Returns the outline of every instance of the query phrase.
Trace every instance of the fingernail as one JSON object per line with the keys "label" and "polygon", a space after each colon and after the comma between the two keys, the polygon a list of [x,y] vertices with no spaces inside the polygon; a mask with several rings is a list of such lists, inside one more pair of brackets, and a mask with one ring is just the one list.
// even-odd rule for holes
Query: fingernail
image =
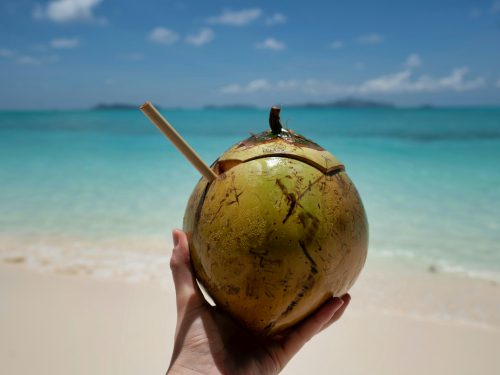
{"label": "fingernail", "polygon": [[179,234],[177,230],[173,230],[172,232],[173,240],[174,247],[178,247],[177,246],[179,242]]}

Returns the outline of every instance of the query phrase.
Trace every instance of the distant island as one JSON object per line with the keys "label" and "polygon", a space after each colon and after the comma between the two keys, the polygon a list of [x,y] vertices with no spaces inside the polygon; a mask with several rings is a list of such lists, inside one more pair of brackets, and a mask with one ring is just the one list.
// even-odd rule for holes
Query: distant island
{"label": "distant island", "polygon": [[294,104],[285,106],[291,108],[350,108],[354,109],[369,108],[395,108],[395,105],[391,103],[374,101],[366,100],[351,98],[347,98],[329,102],[323,102],[319,103],[315,102],[310,102],[299,104]]}
{"label": "distant island", "polygon": [[236,110],[245,109],[256,109],[259,107],[247,104],[226,104],[224,105],[207,105],[202,108],[205,109],[209,110],[218,109],[238,109]]}
{"label": "distant island", "polygon": [[[140,106],[139,104],[119,103],[99,103],[91,108],[93,110],[138,110]],[[157,105],[154,106],[159,110],[175,110],[184,109],[181,107],[168,107]]]}
{"label": "distant island", "polygon": [[[354,109],[395,108],[394,104],[388,102],[367,100],[352,98],[346,98],[333,101],[325,102],[309,102],[283,105],[282,107],[287,108],[339,108]],[[219,104],[221,105],[212,104],[201,107],[206,110],[234,110],[249,109],[247,110],[259,109],[259,107],[251,104],[235,103],[230,104]],[[94,110],[138,110],[139,104],[122,103],[100,103],[91,108]],[[425,104],[415,108],[422,109],[431,109],[436,107],[429,104]],[[155,106],[159,109],[165,110],[166,109],[182,109],[179,107],[175,107]]]}
{"label": "distant island", "polygon": [[[310,102],[295,104],[283,105],[284,108],[352,108],[356,109],[367,108],[395,108],[395,105],[391,103],[374,101],[351,98],[347,98],[330,102]],[[257,106],[246,104],[226,104],[224,105],[207,105],[202,108],[204,109],[258,109]]]}
{"label": "distant island", "polygon": [[123,103],[100,103],[91,108],[94,110],[123,110],[138,109],[139,107],[138,105]]}

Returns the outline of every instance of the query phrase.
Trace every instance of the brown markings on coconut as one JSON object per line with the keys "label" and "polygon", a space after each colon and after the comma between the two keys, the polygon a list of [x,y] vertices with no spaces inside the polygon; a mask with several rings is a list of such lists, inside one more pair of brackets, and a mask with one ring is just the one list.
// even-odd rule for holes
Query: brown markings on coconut
{"label": "brown markings on coconut", "polygon": [[285,197],[286,197],[288,205],[289,205],[289,209],[285,217],[281,223],[285,223],[292,214],[297,204],[297,198],[295,194],[293,193],[288,192],[288,190],[284,184],[278,179],[276,179],[276,183],[279,187]]}
{"label": "brown markings on coconut", "polygon": [[[305,257],[310,264],[310,272],[302,288],[296,296],[279,316],[276,320],[270,323],[266,326],[265,330],[271,329],[276,323],[280,319],[289,314],[304,296],[308,290],[312,288],[315,282],[314,275],[318,273],[317,264],[309,253],[305,241],[299,239],[298,243]],[[285,223],[290,217],[297,206],[302,207],[298,202],[304,195],[308,191],[321,180],[325,178],[326,174],[320,176],[312,182],[308,180],[308,187],[297,196],[293,193],[288,192],[288,190],[281,180],[276,179],[276,183],[286,198],[289,205],[289,209],[285,218],[281,223]],[[298,214],[299,220],[305,230],[307,240],[313,239],[319,225],[319,221],[314,215],[304,210]],[[266,259],[267,251],[261,254],[251,250],[249,251],[260,258],[260,267],[266,267],[263,263]],[[328,172],[330,176],[344,170],[343,166]],[[308,221],[313,224],[308,226]],[[264,292],[269,296],[269,291]]]}
{"label": "brown markings on coconut", "polygon": [[305,235],[303,240],[298,241],[300,247],[306,259],[310,264],[310,272],[302,288],[297,294],[296,296],[279,316],[279,317],[268,324],[264,329],[267,331],[273,328],[276,323],[290,313],[304,296],[308,290],[312,288],[315,282],[315,276],[318,272],[317,264],[308,251],[306,243],[311,242],[314,238],[319,226],[319,219],[315,216],[304,209],[298,201],[306,192],[311,190],[311,187],[320,181],[326,175],[322,175],[312,182],[308,181],[308,187],[300,194],[298,199],[294,193],[289,193],[288,190],[282,182],[278,178],[276,182],[283,194],[287,199],[289,205],[289,209],[287,215],[283,221],[284,224],[290,217],[297,206],[301,207],[301,212],[298,213],[298,217],[300,222],[304,228]]}
{"label": "brown markings on coconut", "polygon": [[231,191],[234,195],[234,200],[227,203],[230,205],[231,204],[238,203],[239,205],[239,198],[243,193],[243,191],[239,192],[235,185],[235,177],[233,174],[231,177],[231,184],[232,186]]}
{"label": "brown markings on coconut", "polygon": [[208,191],[209,187],[210,189],[211,182],[207,182],[202,194],[198,202],[195,212],[195,221],[194,219],[195,228],[196,228],[199,222],[203,205],[205,201]]}
{"label": "brown markings on coconut", "polygon": [[294,309],[307,292],[310,289],[314,286],[315,280],[315,276],[318,272],[316,263],[309,253],[305,244],[304,241],[299,241],[299,244],[306,258],[310,263],[310,272],[301,290],[300,289],[296,296],[279,316],[278,318],[270,322],[263,330],[267,331],[271,330],[276,324],[279,320],[285,317],[294,310]]}
{"label": "brown markings on coconut", "polygon": [[232,285],[227,285],[222,288],[225,292],[231,295],[237,295],[239,293],[240,289],[239,287]]}
{"label": "brown markings on coconut", "polygon": [[211,215],[210,223],[213,223],[221,211],[223,207],[223,205],[227,198],[227,196],[220,201],[217,209],[216,212]]}
{"label": "brown markings on coconut", "polygon": [[307,258],[311,265],[311,274],[315,274],[318,273],[317,266],[316,262],[314,260],[309,253],[307,249],[306,245],[304,241],[299,241],[299,244],[306,258]]}

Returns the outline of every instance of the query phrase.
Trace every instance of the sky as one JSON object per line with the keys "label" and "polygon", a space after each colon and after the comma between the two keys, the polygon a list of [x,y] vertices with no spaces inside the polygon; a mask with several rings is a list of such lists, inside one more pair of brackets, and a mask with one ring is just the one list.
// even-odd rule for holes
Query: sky
{"label": "sky", "polygon": [[427,104],[444,105],[500,105],[500,0],[384,1],[349,1],[169,0],[1,0],[0,5],[0,109],[70,109],[88,108],[98,103],[123,103],[140,104],[146,100],[168,107],[199,107],[209,104],[249,104],[267,107],[272,104],[290,104],[308,102],[324,102],[350,97],[391,102],[403,106]]}

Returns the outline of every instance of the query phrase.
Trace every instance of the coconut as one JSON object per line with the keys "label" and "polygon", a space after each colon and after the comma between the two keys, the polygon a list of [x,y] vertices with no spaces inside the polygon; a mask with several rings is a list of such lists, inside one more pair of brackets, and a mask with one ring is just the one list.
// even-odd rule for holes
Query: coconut
{"label": "coconut", "polygon": [[368,243],[368,224],[360,196],[341,163],[330,153],[315,143],[288,129],[283,129],[279,120],[279,109],[272,108],[270,118],[271,130],[254,135],[236,144],[218,158],[211,166],[219,177],[210,182],[203,178],[198,183],[189,199],[184,218],[184,228],[188,236],[192,263],[197,278],[217,305],[250,331],[265,335],[273,335],[299,322],[332,296],[339,296],[347,292],[356,280],[365,262]]}

